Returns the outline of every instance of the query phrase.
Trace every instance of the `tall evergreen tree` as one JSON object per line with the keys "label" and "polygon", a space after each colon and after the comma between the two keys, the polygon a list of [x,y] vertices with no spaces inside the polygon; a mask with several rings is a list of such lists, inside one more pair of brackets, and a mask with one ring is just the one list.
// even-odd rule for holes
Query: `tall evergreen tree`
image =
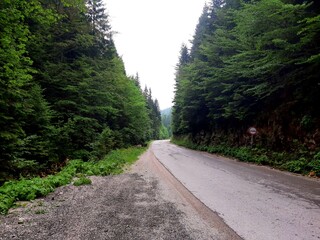
{"label": "tall evergreen tree", "polygon": [[[319,142],[318,128],[319,114],[318,107],[314,103],[319,101],[317,81],[319,74],[315,69],[319,66],[319,45],[316,41],[319,33],[319,17],[312,8],[313,4],[307,4],[294,1],[268,0],[252,1],[225,0],[227,1],[213,1],[209,13],[205,10],[202,15],[195,36],[191,52],[192,58],[187,65],[180,64],[177,70],[176,83],[175,103],[173,113],[173,131],[176,136],[183,135],[193,136],[192,140],[200,142],[223,142],[235,145],[247,145],[246,129],[251,125],[257,125],[260,130],[260,144],[275,149],[294,150],[289,139],[298,139],[303,146],[311,149],[317,147],[313,144],[306,144],[306,142]],[[211,22],[204,36],[197,37],[197,32],[204,32],[206,22]]]}
{"label": "tall evergreen tree", "polygon": [[[46,131],[51,113],[47,109],[47,105],[42,96],[42,91],[34,81],[32,75],[36,72],[32,67],[32,60],[29,55],[26,47],[29,40],[36,37],[32,31],[30,24],[35,24],[39,26],[44,27],[51,22],[52,15],[50,11],[43,9],[39,1],[35,0],[29,1],[20,1],[11,0],[0,2],[0,147],[1,151],[0,158],[0,164],[2,169],[0,172],[0,179],[3,171],[13,173],[17,170],[16,173],[19,174],[19,166],[23,165],[21,161],[25,158],[25,160],[32,160],[31,165],[36,157],[42,157],[47,154],[47,144],[42,138]],[[28,141],[34,142],[35,146],[27,146]]]}
{"label": "tall evergreen tree", "polygon": [[211,28],[210,13],[210,9],[208,5],[206,3],[205,6],[203,8],[202,14],[199,19],[198,23],[196,27],[194,36],[192,42],[192,46],[190,52],[191,58],[193,58],[197,57],[197,56],[201,43],[204,39],[208,33],[210,28]]}
{"label": "tall evergreen tree", "polygon": [[17,175],[34,173],[36,171],[44,171],[52,165],[59,165],[67,158],[98,159],[112,149],[137,144],[141,144],[150,139],[150,109],[137,83],[126,76],[123,62],[117,53],[105,8],[100,0],[60,0],[56,1],[42,0],[21,1],[9,0],[0,3],[0,147],[1,151],[0,162],[0,180],[8,173]]}
{"label": "tall evergreen tree", "polygon": [[147,104],[147,108],[150,121],[149,139],[159,139],[160,130],[161,124],[161,116],[159,104],[157,99],[154,100],[152,96],[152,92],[150,88],[148,89],[146,85],[143,94],[145,98]]}

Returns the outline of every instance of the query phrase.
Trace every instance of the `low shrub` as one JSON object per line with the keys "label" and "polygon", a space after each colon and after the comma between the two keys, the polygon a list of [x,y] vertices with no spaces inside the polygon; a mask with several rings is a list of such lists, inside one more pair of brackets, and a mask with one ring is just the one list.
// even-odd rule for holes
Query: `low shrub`
{"label": "low shrub", "polygon": [[315,154],[313,158],[307,165],[307,167],[308,167],[310,171],[314,171],[318,177],[319,175],[320,177],[320,150],[319,152]]}
{"label": "low shrub", "polygon": [[80,177],[80,178],[76,180],[73,184],[75,186],[86,185],[90,185],[92,182],[89,178],[85,177]]}
{"label": "low shrub", "polygon": [[290,171],[290,172],[299,173],[303,172],[306,166],[306,162],[305,158],[300,158],[299,160],[295,160],[289,161],[282,165],[284,169]]}

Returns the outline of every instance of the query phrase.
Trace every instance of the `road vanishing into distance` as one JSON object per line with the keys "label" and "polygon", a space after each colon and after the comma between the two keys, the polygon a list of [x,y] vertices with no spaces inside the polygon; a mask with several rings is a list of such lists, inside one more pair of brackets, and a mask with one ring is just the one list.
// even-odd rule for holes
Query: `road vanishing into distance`
{"label": "road vanishing into distance", "polygon": [[186,149],[172,144],[168,141],[157,141],[152,144],[151,149],[158,160],[197,198],[209,208],[220,216],[225,222],[230,227],[241,237],[246,240],[313,240],[320,239],[320,181],[318,180],[272,169],[268,167],[253,165],[219,156]]}

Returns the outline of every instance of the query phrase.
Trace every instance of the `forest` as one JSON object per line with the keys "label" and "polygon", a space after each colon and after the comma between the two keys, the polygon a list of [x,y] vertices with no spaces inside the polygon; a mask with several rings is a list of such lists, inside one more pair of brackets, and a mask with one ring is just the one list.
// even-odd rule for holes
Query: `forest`
{"label": "forest", "polygon": [[151,139],[159,139],[161,118],[158,102],[152,98],[151,88],[141,89],[138,76],[127,76],[122,59],[118,55],[113,39],[113,34],[106,9],[101,0],[0,0],[0,183],[8,179],[38,175],[47,175],[60,169],[69,159],[98,160],[104,157],[111,149],[123,148],[133,145],[144,145]]}
{"label": "forest", "polygon": [[172,126],[171,122],[172,112],[172,107],[169,108],[161,110],[161,119],[163,127],[162,127],[164,134],[163,132],[163,137],[159,139],[168,139],[172,137],[172,131],[171,126]]}
{"label": "forest", "polygon": [[[320,1],[301,0],[213,0],[203,8],[190,48],[182,44],[178,63],[176,67],[175,94],[172,119],[173,141],[194,148],[235,157],[241,160],[264,164],[299,173],[320,174],[320,70]],[[255,127],[258,133],[252,140],[247,131],[249,127]]]}

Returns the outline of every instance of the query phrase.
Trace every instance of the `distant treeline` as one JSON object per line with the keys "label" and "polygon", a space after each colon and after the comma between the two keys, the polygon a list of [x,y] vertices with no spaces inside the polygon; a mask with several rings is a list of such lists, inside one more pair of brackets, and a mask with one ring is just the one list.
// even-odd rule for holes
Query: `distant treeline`
{"label": "distant treeline", "polygon": [[118,56],[112,37],[112,32],[102,0],[0,0],[0,181],[14,177],[50,172],[60,168],[68,158],[76,158],[98,160],[112,149],[126,147],[130,145],[144,145],[148,140],[159,138],[161,119],[158,102],[153,100],[150,89],[141,90],[138,77],[126,76],[123,60]]}
{"label": "distant treeline", "polygon": [[252,126],[257,127],[258,133],[254,140],[254,147],[268,150],[262,153],[267,155],[265,159],[269,158],[268,151],[292,153],[297,165],[307,165],[312,161],[318,161],[318,169],[320,173],[320,159],[318,154],[320,146],[320,19],[319,11],[320,7],[319,1],[288,0],[212,0],[210,4],[206,5],[197,25],[191,49],[183,45],[181,49],[179,62],[177,66],[174,104],[173,111],[173,133],[176,139],[182,138],[199,145],[213,146],[218,145],[231,147],[250,146],[251,138],[247,133],[247,129]]}
{"label": "distant treeline", "polygon": [[172,113],[172,109],[171,107],[163,110],[161,110],[161,112],[162,128],[164,133],[161,139],[167,139],[171,138],[172,134],[172,128],[171,119]]}

